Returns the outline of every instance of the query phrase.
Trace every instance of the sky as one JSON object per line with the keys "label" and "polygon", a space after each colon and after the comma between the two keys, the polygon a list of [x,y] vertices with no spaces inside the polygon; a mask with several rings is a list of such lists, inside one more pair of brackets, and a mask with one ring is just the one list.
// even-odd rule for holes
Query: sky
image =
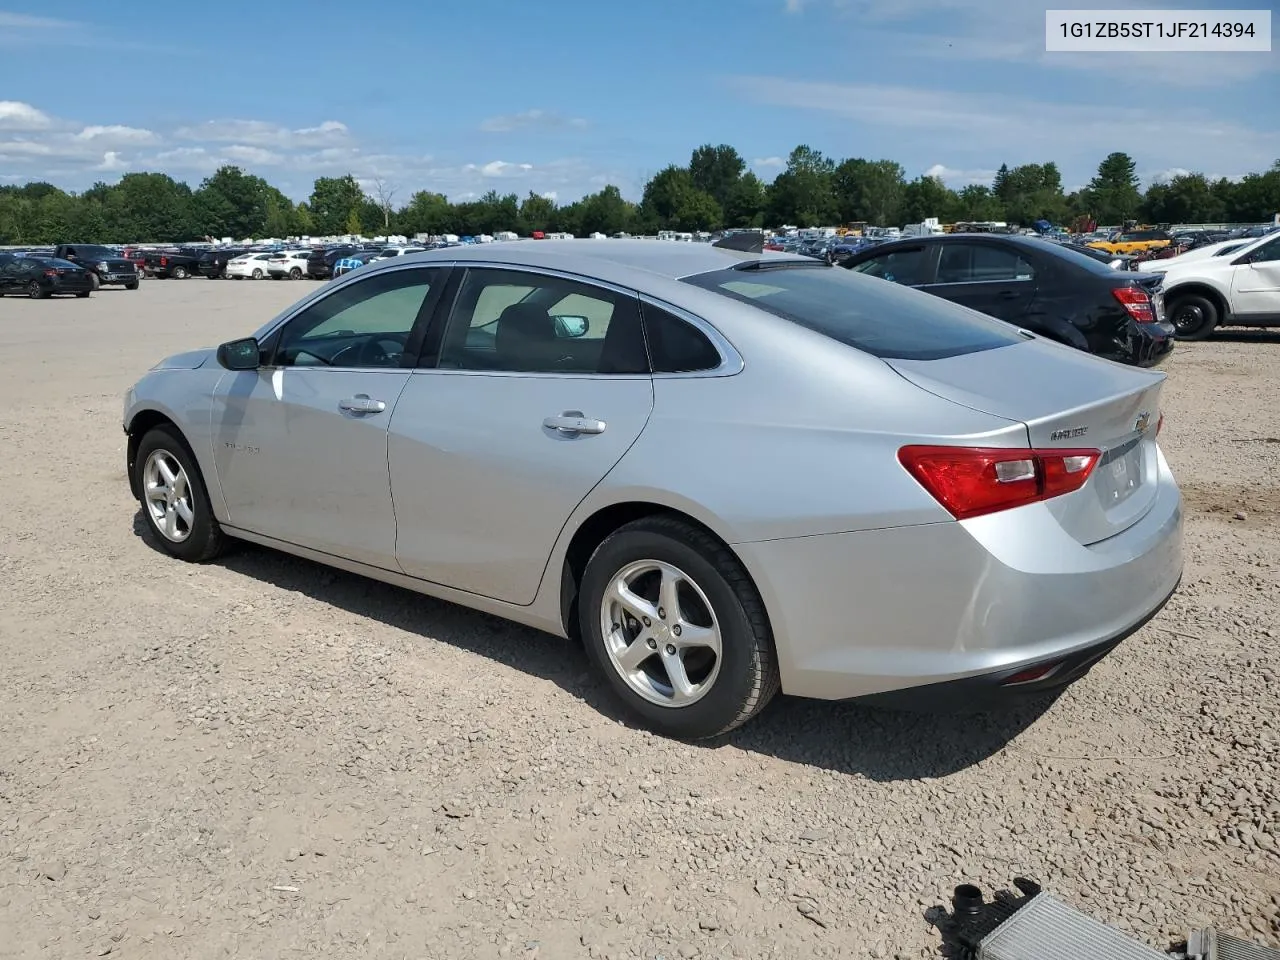
{"label": "sky", "polygon": [[[84,2],[16,6],[0,0],[0,184],[44,180],[75,191],[133,170],[163,171],[194,186],[220,165],[231,162],[304,200],[317,176],[355,175],[367,188],[379,179],[399,204],[422,188],[463,200],[496,191],[544,194],[565,203],[610,183],[637,200],[648,177],[705,143],[731,143],[765,181],[779,173],[791,148],[804,142],[828,156],[896,160],[910,177],[931,173],[954,187],[989,182],[1000,164],[1056,161],[1068,190],[1086,184],[1107,152],[1127,151],[1145,183],[1186,171],[1236,178],[1280,160],[1280,53],[1045,53],[1045,9],[1102,7],[1096,0],[749,0],[388,0],[372,5],[325,0],[227,0],[177,18],[150,14],[146,5]],[[1164,0],[1149,7],[1275,8],[1275,0],[1185,4]]]}

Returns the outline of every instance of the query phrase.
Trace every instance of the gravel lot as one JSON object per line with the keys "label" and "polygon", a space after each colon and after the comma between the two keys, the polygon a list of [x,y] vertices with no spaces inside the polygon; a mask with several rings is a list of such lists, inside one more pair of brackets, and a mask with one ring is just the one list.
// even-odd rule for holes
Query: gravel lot
{"label": "gravel lot", "polygon": [[1162,947],[1204,923],[1280,945],[1280,620],[1275,612],[1280,570],[1280,433],[1275,414],[1280,334],[1243,333],[1177,348],[1166,390],[1165,446],[1187,500],[1187,567],[1182,589],[1163,613],[1055,702],[977,718],[927,718],[783,699],[728,742],[695,747],[659,739],[623,724],[568,642],[269,551],[249,547],[199,569],[165,558],[140,535],[142,519],[126,488],[121,392],[161,356],[246,334],[312,286],[191,279],[100,291],[87,301],[0,299],[0,957],[666,957],[938,957],[937,938],[921,914],[967,877],[988,889],[1027,874],[1089,913]]}

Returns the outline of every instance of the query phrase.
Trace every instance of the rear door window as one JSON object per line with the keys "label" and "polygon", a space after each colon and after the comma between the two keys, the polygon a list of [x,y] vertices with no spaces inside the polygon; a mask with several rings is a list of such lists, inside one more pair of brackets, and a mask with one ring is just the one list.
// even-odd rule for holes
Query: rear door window
{"label": "rear door window", "polygon": [[1029,263],[1012,250],[992,244],[968,243],[948,243],[942,245],[938,266],[936,283],[949,283],[1003,282],[1034,279],[1034,271]]}
{"label": "rear door window", "polygon": [[1010,326],[938,297],[867,276],[855,271],[815,264],[757,269],[728,269],[686,277],[684,281],[757,308],[875,356],[890,359],[932,360],[983,351],[1021,342],[1023,338]]}

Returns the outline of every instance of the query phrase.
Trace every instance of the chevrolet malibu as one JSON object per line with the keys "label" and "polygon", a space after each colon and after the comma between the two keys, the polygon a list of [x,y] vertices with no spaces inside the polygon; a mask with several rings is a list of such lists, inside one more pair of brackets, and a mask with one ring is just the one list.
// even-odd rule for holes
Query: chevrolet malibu
{"label": "chevrolet malibu", "polygon": [[174,558],[207,562],[235,539],[267,546],[582,641],[589,658],[640,723],[666,735],[694,739],[722,734],[758,714],[775,694],[959,709],[1068,685],[1159,610],[1181,575],[1181,496],[1157,441],[1164,374],[1098,359],[921,292],[729,237],[720,245],[630,241],[553,241],[443,249],[372,264],[316,291],[242,339],[164,359],[126,394],[127,474],[154,540]]}

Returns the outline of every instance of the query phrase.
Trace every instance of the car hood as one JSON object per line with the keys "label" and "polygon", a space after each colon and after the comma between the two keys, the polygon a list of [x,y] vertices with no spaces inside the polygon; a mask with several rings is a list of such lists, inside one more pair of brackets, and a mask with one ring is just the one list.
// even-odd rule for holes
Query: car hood
{"label": "car hood", "polygon": [[189,351],[173,355],[162,360],[150,369],[154,370],[191,370],[198,369],[215,357],[216,351],[213,347],[199,350]]}

